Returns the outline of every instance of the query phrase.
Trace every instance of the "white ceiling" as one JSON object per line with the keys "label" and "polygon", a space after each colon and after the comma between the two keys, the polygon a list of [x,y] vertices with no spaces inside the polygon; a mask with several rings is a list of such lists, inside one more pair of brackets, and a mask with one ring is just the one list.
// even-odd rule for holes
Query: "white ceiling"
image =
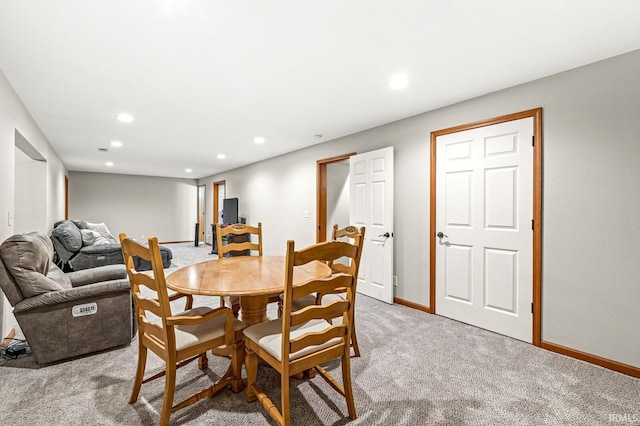
{"label": "white ceiling", "polygon": [[[203,177],[363,130],[640,48],[640,2],[636,0],[437,0],[106,0],[5,0],[0,3],[0,67],[69,170],[196,178]],[[403,91],[388,88],[388,79],[395,72],[406,72],[411,82]],[[128,111],[136,120],[129,124],[118,123],[115,114]],[[97,152],[115,139],[125,146]],[[257,135],[266,138],[266,143],[258,146],[252,141]],[[228,156],[224,161],[215,158],[220,152]],[[105,161],[114,161],[114,167],[105,167]]]}

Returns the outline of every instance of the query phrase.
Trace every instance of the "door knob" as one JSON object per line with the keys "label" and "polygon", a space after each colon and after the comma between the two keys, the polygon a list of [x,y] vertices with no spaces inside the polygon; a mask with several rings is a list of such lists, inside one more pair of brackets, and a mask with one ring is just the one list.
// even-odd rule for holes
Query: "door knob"
{"label": "door knob", "polygon": [[435,235],[439,238],[447,237],[448,239],[448,236],[444,234],[442,233],[444,232],[439,232]]}
{"label": "door knob", "polygon": [[385,233],[378,236],[380,237],[389,238],[391,236],[389,232],[387,232]]}

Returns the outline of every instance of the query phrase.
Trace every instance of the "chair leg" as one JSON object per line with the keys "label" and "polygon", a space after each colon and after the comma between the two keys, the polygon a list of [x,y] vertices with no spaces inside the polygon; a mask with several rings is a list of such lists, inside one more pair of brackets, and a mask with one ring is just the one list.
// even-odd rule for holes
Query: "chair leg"
{"label": "chair leg", "polygon": [[203,370],[207,368],[208,366],[208,359],[206,353],[207,352],[205,352],[201,354],[198,360],[198,365],[199,369]]}
{"label": "chair leg", "polygon": [[341,365],[342,363],[343,386],[345,394],[345,397],[348,409],[349,417],[352,419],[356,419],[357,417],[352,387],[350,367],[350,354],[348,349],[343,355]]}
{"label": "chair leg", "polygon": [[185,310],[187,310],[192,309],[193,305],[193,296],[191,295],[186,295]]}
{"label": "chair leg", "polygon": [[240,309],[241,307],[239,303],[232,305],[232,311],[235,318],[238,318]]}
{"label": "chair leg", "polygon": [[290,426],[291,423],[290,418],[290,378],[288,374],[285,375],[284,372],[281,376],[281,408],[282,422],[283,426]]}
{"label": "chair leg", "polygon": [[134,381],[132,392],[130,396],[129,403],[133,403],[137,401],[141,386],[144,379],[144,375],[146,364],[147,353],[147,349],[141,342],[140,337],[138,337],[138,358],[136,374]]}
{"label": "chair leg", "polygon": [[247,373],[247,386],[245,391],[247,402],[253,402],[257,400],[257,397],[255,393],[254,386],[256,382],[257,376],[258,361],[257,356],[252,350],[246,347],[246,351],[245,366]]}
{"label": "chair leg", "polygon": [[351,345],[352,345],[354,349],[354,353],[355,357],[361,357],[360,352],[358,344],[356,335],[355,322],[352,323],[351,338]]}
{"label": "chair leg", "polygon": [[220,307],[225,307],[224,297],[220,295],[219,300]]}
{"label": "chair leg", "polygon": [[243,389],[244,385],[242,378],[242,366],[244,362],[245,358],[245,349],[243,340],[239,340],[234,346],[233,351],[231,357],[232,357],[231,361],[233,372],[235,379],[231,384],[231,388],[234,393],[238,393]]}
{"label": "chair leg", "polygon": [[176,373],[176,363],[169,361],[166,366],[165,386],[162,409],[160,419],[160,426],[166,426],[169,424],[169,420],[171,413],[175,389]]}

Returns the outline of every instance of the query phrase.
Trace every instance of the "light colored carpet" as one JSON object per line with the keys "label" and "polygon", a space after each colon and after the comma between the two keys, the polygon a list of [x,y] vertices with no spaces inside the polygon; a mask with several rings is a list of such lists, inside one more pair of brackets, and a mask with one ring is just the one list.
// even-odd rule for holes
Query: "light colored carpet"
{"label": "light colored carpet", "polygon": [[[344,400],[319,377],[304,381],[292,379],[291,410],[294,425],[556,425],[583,425],[640,424],[640,380],[541,349],[528,344],[444,318],[397,305],[388,305],[359,295],[356,308],[359,342],[363,357],[351,359],[358,420],[349,422]],[[161,379],[143,386],[138,403],[127,404],[135,370],[137,347],[133,345],[45,367],[37,366],[31,357],[1,363],[0,368],[0,423],[15,425],[151,425],[158,423],[164,383]],[[177,425],[274,425],[259,403],[247,404],[243,393],[236,394],[226,390],[215,398],[204,400],[172,415],[171,423]],[[202,372],[194,364],[178,371],[176,401],[203,387],[223,373],[228,360],[210,356],[209,369]],[[188,244],[171,244],[176,266],[213,257],[208,246],[194,247]],[[262,364],[258,374],[259,383],[279,406],[279,376]],[[159,371],[162,363],[151,353],[146,371]],[[217,298],[197,298],[196,304],[218,305]],[[327,368],[341,379],[339,362],[332,362]],[[270,306],[269,314],[275,317],[275,307]]]}

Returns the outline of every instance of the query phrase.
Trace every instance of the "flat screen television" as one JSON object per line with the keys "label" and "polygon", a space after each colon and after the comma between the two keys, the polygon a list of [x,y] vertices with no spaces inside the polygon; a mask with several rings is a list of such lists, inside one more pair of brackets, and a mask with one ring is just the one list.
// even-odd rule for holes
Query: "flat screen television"
{"label": "flat screen television", "polygon": [[234,224],[239,222],[238,213],[238,198],[229,198],[227,199],[223,199],[223,223],[228,224]]}

